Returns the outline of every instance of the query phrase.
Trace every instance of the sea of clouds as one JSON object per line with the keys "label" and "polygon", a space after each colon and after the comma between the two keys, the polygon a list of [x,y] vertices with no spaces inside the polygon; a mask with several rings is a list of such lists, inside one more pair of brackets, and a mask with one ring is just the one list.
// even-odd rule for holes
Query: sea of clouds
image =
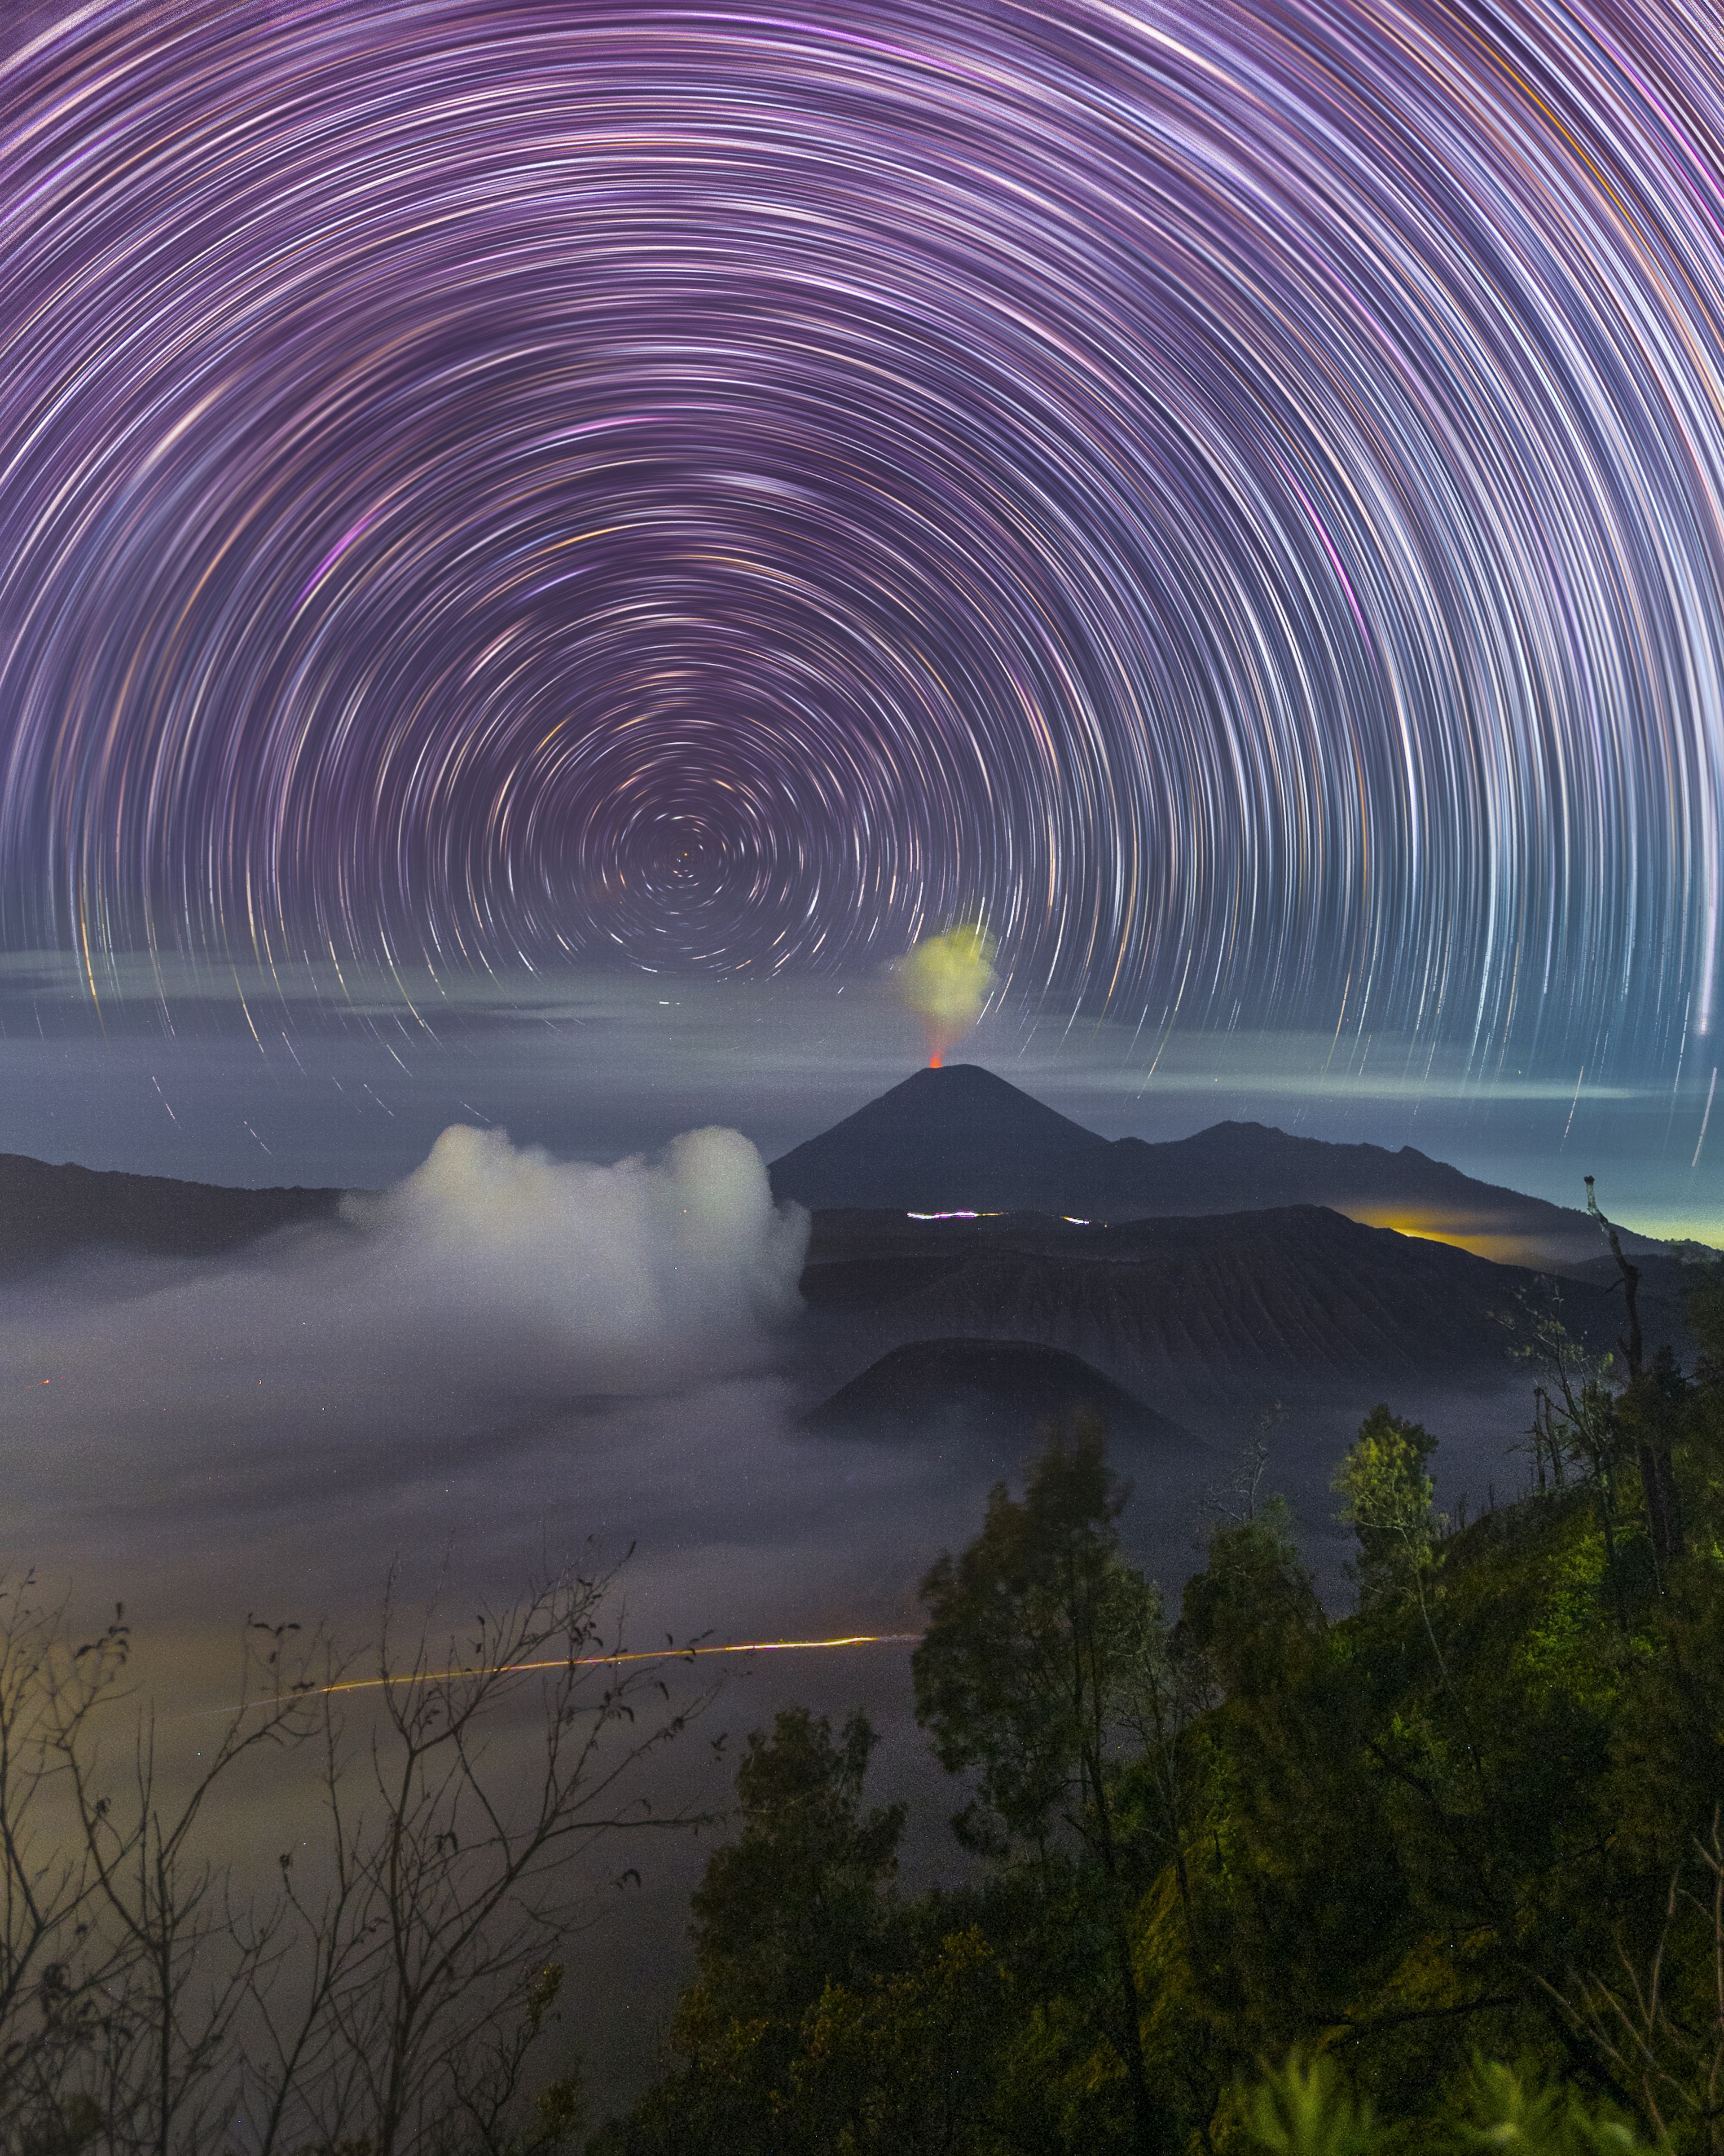
{"label": "sea of clouds", "polygon": [[[85,1256],[0,1286],[0,1577],[31,1569],[87,1624],[123,1599],[137,1628],[140,1696],[161,1699],[191,1758],[208,1709],[231,1698],[236,1636],[247,1616],[320,1621],[362,1662],[392,1567],[408,1608],[438,1589],[449,1609],[505,1604],[560,1565],[602,1570],[625,1558],[611,1620],[633,1645],[704,1634],[717,1643],[915,1630],[918,1585],[933,1557],[977,1532],[990,1483],[1018,1466],[987,1447],[870,1445],[807,1433],[797,1348],[808,1215],[774,1203],[759,1152],[735,1131],[706,1127],[616,1164],[559,1161],[492,1131],[454,1126],[392,1189],[346,1200],[340,1219],[285,1232],[217,1261]],[[941,1827],[949,1795],[914,1731],[904,1645],[690,1664],[690,1684],[726,1671],[729,1686],[706,1727],[745,1732],[793,1700],[839,1715],[865,1705],[885,1732],[880,1791],[912,1797],[921,1824],[911,1872],[937,1876],[953,1856]],[[646,1897],[607,1918],[579,2003],[584,2029],[622,2087],[653,2056],[637,2022],[662,2013],[680,1969],[686,1899],[706,1846],[676,1845],[652,1871]],[[1137,1554],[1172,1589],[1197,1558],[1202,1489],[1232,1465],[1225,1450],[1118,1465],[1142,1476],[1125,1524]],[[1270,1476],[1333,1534],[1326,1480],[1341,1436],[1290,1442]],[[670,1794],[704,1806],[728,1800],[730,1753],[709,1753],[703,1736],[673,1759]]]}
{"label": "sea of clouds", "polygon": [[46,1437],[156,1404],[182,1422],[244,1428],[314,1409],[343,1426],[434,1409],[444,1415],[476,1399],[666,1392],[769,1363],[772,1332],[794,1313],[808,1221],[798,1209],[775,1207],[758,1153],[735,1132],[707,1128],[678,1137],[658,1161],[634,1158],[610,1167],[554,1161],[539,1149],[513,1147],[503,1132],[454,1127],[444,1132],[421,1167],[382,1194],[349,1197],[338,1224],[290,1230],[217,1265],[112,1259],[64,1266],[20,1284],[6,1296],[0,1349],[8,1371],[37,1380],[36,1428]]}
{"label": "sea of clouds", "polygon": [[413,1583],[450,1564],[493,1600],[527,1575],[592,1550],[601,1561],[637,1548],[630,1597],[650,1630],[855,1630],[915,1608],[915,1584],[942,1538],[964,1532],[985,1481],[937,1462],[805,1436],[793,1351],[809,1220],[799,1207],[776,1205],[757,1151],[734,1131],[707,1127],[613,1165],[558,1161],[490,1130],[448,1128],[418,1168],[385,1193],[347,1199],[338,1221],[286,1231],[217,1261],[87,1256],[0,1289],[0,1374],[11,1403],[0,1507],[4,1562],[85,1580],[182,1626],[228,1624],[251,1607],[362,1623],[392,1562]]}
{"label": "sea of clouds", "polygon": [[[608,1165],[558,1161],[495,1132],[453,1127],[393,1188],[346,1201],[339,1220],[268,1238],[219,1261],[85,1256],[0,1287],[0,1584],[32,1569],[80,1628],[126,1604],[138,1699],[158,1707],[164,1773],[189,1763],[234,1686],[239,1635],[248,1617],[322,1622],[362,1671],[391,1569],[404,1624],[434,1591],[442,1625],[478,1606],[503,1607],[559,1568],[618,1572],[605,1639],[649,1647],[702,1633],[720,1642],[892,1630],[916,1622],[915,1585],[939,1541],[966,1534],[981,1494],[924,1461],[813,1440],[798,1428],[802,1395],[790,1367],[809,1221],[799,1207],[775,1205],[758,1152],[733,1130],[694,1130],[657,1155]],[[651,2066],[651,2032],[680,1973],[686,1900],[707,1846],[675,1839],[629,1855],[647,1884],[623,1908],[602,1881],[573,2000],[599,2082],[627,2089]],[[914,1774],[921,1752],[909,1722],[906,1647],[844,1656],[772,1656],[672,1666],[680,1697],[727,1681],[700,1733],[653,1767],[655,1801],[721,1808],[729,1798],[730,1753],[709,1749],[710,1733],[754,1727],[790,1700],[874,1710]],[[267,1790],[246,1796],[264,1845],[278,1830]]]}

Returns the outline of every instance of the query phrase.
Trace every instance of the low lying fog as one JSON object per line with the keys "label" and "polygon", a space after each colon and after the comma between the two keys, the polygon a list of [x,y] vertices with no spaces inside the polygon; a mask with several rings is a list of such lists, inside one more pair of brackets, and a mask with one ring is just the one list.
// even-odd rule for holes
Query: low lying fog
{"label": "low lying fog", "polygon": [[[562,1164],[493,1132],[452,1127],[406,1180],[327,1226],[289,1232],[222,1263],[90,1258],[0,1290],[0,1362],[13,1406],[0,1507],[0,1567],[67,1589],[79,1623],[122,1598],[138,1631],[137,1676],[175,1713],[230,1699],[233,1640],[244,1618],[320,1620],[357,1650],[372,1635],[386,1572],[398,1562],[409,1604],[445,1568],[454,1596],[506,1604],[531,1574],[624,1556],[627,1634],[643,1645],[706,1632],[724,1641],[915,1630],[917,1584],[934,1556],[976,1532],[990,1483],[1018,1466],[981,1445],[921,1450],[804,1435],[794,1355],[807,1216],[773,1204],[759,1154],[734,1131],[694,1131],[654,1161]],[[921,1799],[912,1866],[951,1866],[939,1823],[952,1804],[910,1722],[907,1648],[898,1645],[734,1664],[713,1722],[738,1734],[798,1700],[839,1715],[864,1703],[885,1730],[880,1786]],[[652,2035],[680,1969],[685,1898],[706,1849],[665,1852],[641,1897],[596,1941],[585,2013],[600,2082],[623,2092],[651,2066]],[[1202,1488],[1228,1477],[1239,1447],[1232,1437],[1193,1446],[1189,1459],[1117,1461],[1138,1485],[1126,1523],[1133,1552],[1172,1589],[1195,1562]],[[1266,1481],[1294,1496],[1325,1576],[1339,1577],[1326,1474],[1350,1432],[1292,1418]],[[1440,1429],[1441,1401],[1395,1402],[1439,1429],[1450,1470],[1501,1455],[1503,1416],[1470,1406],[1471,1429]],[[724,1804],[729,1773],[699,1742],[676,1776],[700,1802]]]}
{"label": "low lying fog", "polygon": [[[775,1209],[758,1153],[736,1132],[709,1128],[678,1138],[659,1161],[562,1164],[492,1132],[446,1130],[419,1169],[381,1197],[350,1200],[341,1224],[280,1235],[221,1264],[102,1258],[40,1274],[0,1296],[0,1353],[16,1407],[3,1532],[13,1560],[84,1576],[99,1563],[105,1589],[195,1625],[267,1602],[278,1614],[356,1615],[372,1607],[390,1560],[427,1578],[453,1539],[457,1569],[495,1595],[596,1537],[610,1556],[641,1544],[630,1595],[654,1630],[718,1628],[731,1637],[781,1614],[855,1630],[842,1543],[879,1611],[880,1546],[915,1478],[911,1462],[842,1462],[793,1435],[776,1342],[795,1312],[808,1221],[798,1208]],[[914,1587],[913,1554],[892,1583]]]}
{"label": "low lying fog", "polygon": [[[49,1595],[64,1589],[80,1625],[123,1599],[136,1630],[133,1671],[193,1751],[203,1709],[232,1700],[236,1640],[246,1616],[329,1622],[362,1661],[392,1562],[409,1606],[446,1573],[449,1609],[512,1602],[531,1575],[633,1558],[624,1569],[621,1615],[633,1644],[706,1632],[723,1641],[913,1629],[917,1580],[938,1548],[971,1532],[988,1476],[798,1435],[799,1398],[783,1364],[809,1224],[797,1208],[775,1209],[759,1154],[735,1132],[709,1128],[680,1137],[658,1161],[562,1164],[490,1132],[454,1127],[405,1181],[331,1225],[272,1238],[229,1261],[192,1264],[108,1257],[62,1265],[0,1291],[0,1363],[13,1407],[0,1500],[0,1570],[34,1568]],[[611,1895],[575,1994],[600,2087],[624,2091],[652,2066],[652,2033],[680,1972],[686,1899],[707,1845],[659,1843],[626,1909]],[[798,1699],[844,1712],[859,1702],[895,1727],[912,1772],[906,1647],[725,1662],[726,1693],[699,1737],[666,1758],[673,1800],[722,1806],[730,1773],[704,1739],[716,1726],[739,1735]]]}
{"label": "low lying fog", "polygon": [[[649,1636],[711,1630],[722,1638],[904,1628],[916,1622],[916,1584],[936,1550],[972,1532],[989,1481],[1018,1466],[980,1447],[925,1455],[802,1435],[793,1349],[808,1219],[796,1206],[775,1207],[760,1156],[736,1132],[710,1127],[678,1137],[657,1160],[560,1163],[492,1130],[446,1129],[419,1168],[381,1196],[350,1199],[340,1224],[289,1232],[219,1263],[105,1258],[64,1265],[0,1291],[0,1359],[14,1409],[0,1525],[7,1559],[131,1601],[140,1616],[201,1632],[267,1606],[273,1614],[359,1620],[373,1609],[384,1569],[398,1558],[411,1588],[452,1553],[456,1574],[495,1599],[596,1539],[608,1557],[637,1544],[629,1598]],[[1226,1477],[1243,1431],[1177,1463],[1119,1461],[1140,1480],[1126,1525],[1138,1553],[1172,1587],[1191,1563],[1202,1485]],[[1507,1486],[1503,1410],[1475,1402],[1444,1422],[1443,1400],[1395,1400],[1398,1410],[1433,1416],[1444,1484],[1483,1499],[1489,1476]],[[1326,1473],[1350,1433],[1292,1416],[1268,1480],[1290,1491],[1321,1546],[1331,1542]]]}

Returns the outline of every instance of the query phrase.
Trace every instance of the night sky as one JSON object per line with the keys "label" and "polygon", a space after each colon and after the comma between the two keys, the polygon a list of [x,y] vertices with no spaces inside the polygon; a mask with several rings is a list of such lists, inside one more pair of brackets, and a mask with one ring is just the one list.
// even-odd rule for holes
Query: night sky
{"label": "night sky", "polygon": [[[656,1139],[714,1113],[787,1144],[904,1073],[921,1051],[880,983],[919,936],[976,919],[998,940],[1000,984],[973,1053],[1100,1127],[1171,1135],[1227,1112],[1434,1150],[1573,1199],[1583,1165],[1690,1217],[1716,1212],[1701,1143],[1716,1055],[1724,570],[1724,69],[1702,17],[1670,5],[845,4],[794,9],[454,0],[191,2],[15,18],[0,107],[0,994],[14,1149],[235,1179],[388,1179],[463,1111],[575,1150]],[[594,1056],[575,1038],[598,1009],[630,1015]]]}

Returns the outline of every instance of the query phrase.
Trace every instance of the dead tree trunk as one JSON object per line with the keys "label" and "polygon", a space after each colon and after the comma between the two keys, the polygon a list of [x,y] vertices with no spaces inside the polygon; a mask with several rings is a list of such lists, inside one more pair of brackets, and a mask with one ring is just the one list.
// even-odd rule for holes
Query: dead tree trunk
{"label": "dead tree trunk", "polygon": [[1669,1561],[1683,1552],[1683,1533],[1671,1456],[1670,1420],[1664,1399],[1653,1396],[1656,1389],[1644,1371],[1643,1335],[1637,1304],[1640,1272],[1624,1252],[1618,1231],[1597,1204],[1593,1176],[1585,1177],[1588,1212],[1600,1224],[1620,1274],[1624,1288],[1627,1329],[1619,1342],[1628,1369],[1628,1394],[1634,1417],[1638,1460],[1645,1501],[1649,1532],[1660,1585]]}

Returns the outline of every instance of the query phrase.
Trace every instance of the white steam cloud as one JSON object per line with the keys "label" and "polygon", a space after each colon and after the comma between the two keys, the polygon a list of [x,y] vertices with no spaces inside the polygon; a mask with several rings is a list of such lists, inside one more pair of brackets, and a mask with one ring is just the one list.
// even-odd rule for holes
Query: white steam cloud
{"label": "white steam cloud", "polygon": [[734,1131],[709,1127],[677,1137],[658,1165],[635,1158],[613,1167],[556,1163],[538,1148],[516,1149],[503,1133],[457,1126],[444,1131],[420,1168],[381,1197],[350,1199],[343,1210],[364,1238],[376,1291],[411,1308],[442,1306],[444,1324],[506,1339],[541,1372],[603,1389],[649,1392],[758,1360],[765,1330],[794,1314],[809,1224],[801,1207],[774,1208],[766,1171],[754,1147]]}
{"label": "white steam cloud", "polygon": [[19,1409],[18,1434],[26,1455],[90,1462],[127,1432],[149,1466],[198,1435],[234,1465],[246,1451],[261,1470],[265,1446],[287,1452],[407,1431],[454,1437],[594,1396],[649,1398],[768,1368],[774,1358],[773,1330],[794,1314],[809,1222],[799,1207],[775,1207],[759,1154],[736,1132],[708,1128],[679,1137],[657,1162],[634,1158],[610,1167],[558,1162],[495,1132],[447,1129],[420,1168],[386,1194],[351,1202],[341,1225],[287,1232],[218,1265],[108,1260],[21,1281],[0,1298],[0,1376]]}

